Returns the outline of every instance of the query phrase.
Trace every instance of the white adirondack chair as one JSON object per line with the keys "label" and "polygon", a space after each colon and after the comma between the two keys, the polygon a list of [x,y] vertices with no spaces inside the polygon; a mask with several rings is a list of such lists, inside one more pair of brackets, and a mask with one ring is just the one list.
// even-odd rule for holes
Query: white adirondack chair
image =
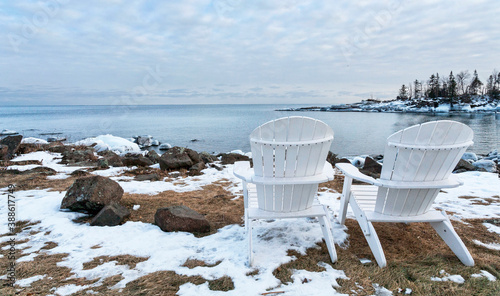
{"label": "white adirondack chair", "polygon": [[252,238],[252,228],[251,223],[253,219],[278,219],[285,218],[318,217],[332,262],[336,261],[337,257],[333,239],[329,213],[326,207],[318,203],[316,197],[319,183],[333,180],[334,172],[332,166],[325,161],[333,139],[333,132],[331,128],[321,121],[306,117],[294,117],[282,118],[265,123],[254,130],[250,136],[253,165],[251,169],[249,162],[236,162],[234,166],[234,175],[243,180],[244,205],[245,209],[245,224],[248,240],[249,264],[253,265]]}
{"label": "white adirondack chair", "polygon": [[[454,121],[442,120],[415,125],[395,133],[389,137],[385,148],[384,159],[380,179],[375,179],[363,174],[351,164],[340,163],[335,166],[342,171],[345,176],[339,216],[340,223],[344,225],[347,207],[349,203],[377,262],[380,267],[386,266],[385,254],[371,222],[429,222],[441,237],[461,261],[464,265],[471,266],[475,265],[473,259],[465,246],[453,228],[445,212],[430,210],[435,199],[441,188],[451,188],[464,184],[451,173],[468,146],[472,145],[473,131],[466,125]],[[353,178],[374,185],[352,185]]]}

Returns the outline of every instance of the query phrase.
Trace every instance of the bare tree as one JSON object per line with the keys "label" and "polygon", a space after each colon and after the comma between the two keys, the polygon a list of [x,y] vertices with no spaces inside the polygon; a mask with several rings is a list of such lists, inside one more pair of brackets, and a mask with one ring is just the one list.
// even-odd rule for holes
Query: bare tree
{"label": "bare tree", "polygon": [[471,76],[467,69],[466,71],[462,71],[457,74],[456,75],[456,80],[457,86],[459,93],[459,95],[464,95],[466,92],[467,85],[469,84],[468,81],[469,80]]}

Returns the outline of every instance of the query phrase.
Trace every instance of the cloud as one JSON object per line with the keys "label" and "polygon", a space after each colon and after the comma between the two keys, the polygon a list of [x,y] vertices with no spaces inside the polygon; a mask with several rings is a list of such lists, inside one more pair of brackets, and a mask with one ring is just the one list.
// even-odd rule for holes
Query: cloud
{"label": "cloud", "polygon": [[[250,101],[251,97],[268,103],[309,102],[329,104],[357,100],[364,94],[375,93],[387,99],[394,98],[400,85],[417,79],[426,80],[431,73],[478,69],[480,77],[487,77],[499,61],[496,52],[500,45],[500,31],[495,28],[500,8],[492,1],[457,2],[451,1],[300,1],[296,0],[276,1],[211,0],[199,1],[90,1],[48,0],[46,2],[4,1],[0,3],[0,31],[5,33],[0,44],[1,66],[9,72],[0,79],[0,86],[10,91],[1,90],[0,104],[9,104],[14,96],[21,103],[31,104],[36,96],[41,104],[55,102],[51,97],[62,97],[56,101],[64,105],[64,94],[79,95],[75,91],[81,91],[82,103],[90,104],[113,99],[113,94],[119,92],[126,94],[142,84],[149,69],[161,64],[162,82],[150,95],[157,103],[178,103],[178,98],[189,98],[189,102],[215,103],[226,102],[231,95],[235,103]],[[301,92],[291,92],[297,86],[302,87]],[[338,92],[334,95],[324,91],[333,89]],[[101,101],[92,98],[102,95]],[[28,85],[36,87],[25,90]]]}

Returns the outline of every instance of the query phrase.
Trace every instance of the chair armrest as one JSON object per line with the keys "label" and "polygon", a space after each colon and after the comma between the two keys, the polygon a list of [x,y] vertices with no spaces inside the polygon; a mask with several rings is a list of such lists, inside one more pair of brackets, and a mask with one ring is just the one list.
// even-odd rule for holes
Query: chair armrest
{"label": "chair armrest", "polygon": [[337,163],[336,166],[345,176],[367,183],[379,186],[380,185],[378,181],[372,177],[371,177],[360,172],[358,168],[349,163]]}
{"label": "chair armrest", "polygon": [[252,168],[250,168],[250,163],[247,161],[234,162],[233,174],[237,177],[249,183],[259,184],[266,185],[280,185],[303,184],[315,184],[330,181],[334,179],[334,171],[331,165],[326,160],[322,173],[318,175],[305,177],[288,177],[284,178],[266,177],[255,176]]}
{"label": "chair armrest", "polygon": [[233,174],[237,177],[243,180],[243,181],[250,182],[252,181],[253,174],[253,170],[250,166],[250,162],[246,161],[238,161],[234,163],[233,170]]}
{"label": "chair armrest", "polygon": [[383,180],[381,179],[377,180],[380,184],[379,186],[390,188],[401,189],[433,189],[450,188],[454,188],[463,185],[463,181],[461,181],[456,175],[452,174],[446,180],[432,181],[399,181]]}

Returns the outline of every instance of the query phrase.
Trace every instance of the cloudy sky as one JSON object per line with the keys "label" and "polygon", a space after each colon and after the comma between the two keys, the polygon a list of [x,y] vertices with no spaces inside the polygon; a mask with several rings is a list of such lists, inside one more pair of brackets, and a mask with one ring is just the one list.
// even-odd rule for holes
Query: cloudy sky
{"label": "cloudy sky", "polygon": [[187,0],[180,1],[132,0],[50,0],[34,1],[0,1],[0,105],[35,104],[156,104],[235,103],[332,104],[353,102],[368,98],[393,99],[401,85],[417,79],[426,81],[433,72],[444,76],[464,70],[477,71],[484,82],[494,69],[500,70],[500,34],[499,23],[500,7],[495,0],[453,1],[407,0],[371,1],[254,0]]}

